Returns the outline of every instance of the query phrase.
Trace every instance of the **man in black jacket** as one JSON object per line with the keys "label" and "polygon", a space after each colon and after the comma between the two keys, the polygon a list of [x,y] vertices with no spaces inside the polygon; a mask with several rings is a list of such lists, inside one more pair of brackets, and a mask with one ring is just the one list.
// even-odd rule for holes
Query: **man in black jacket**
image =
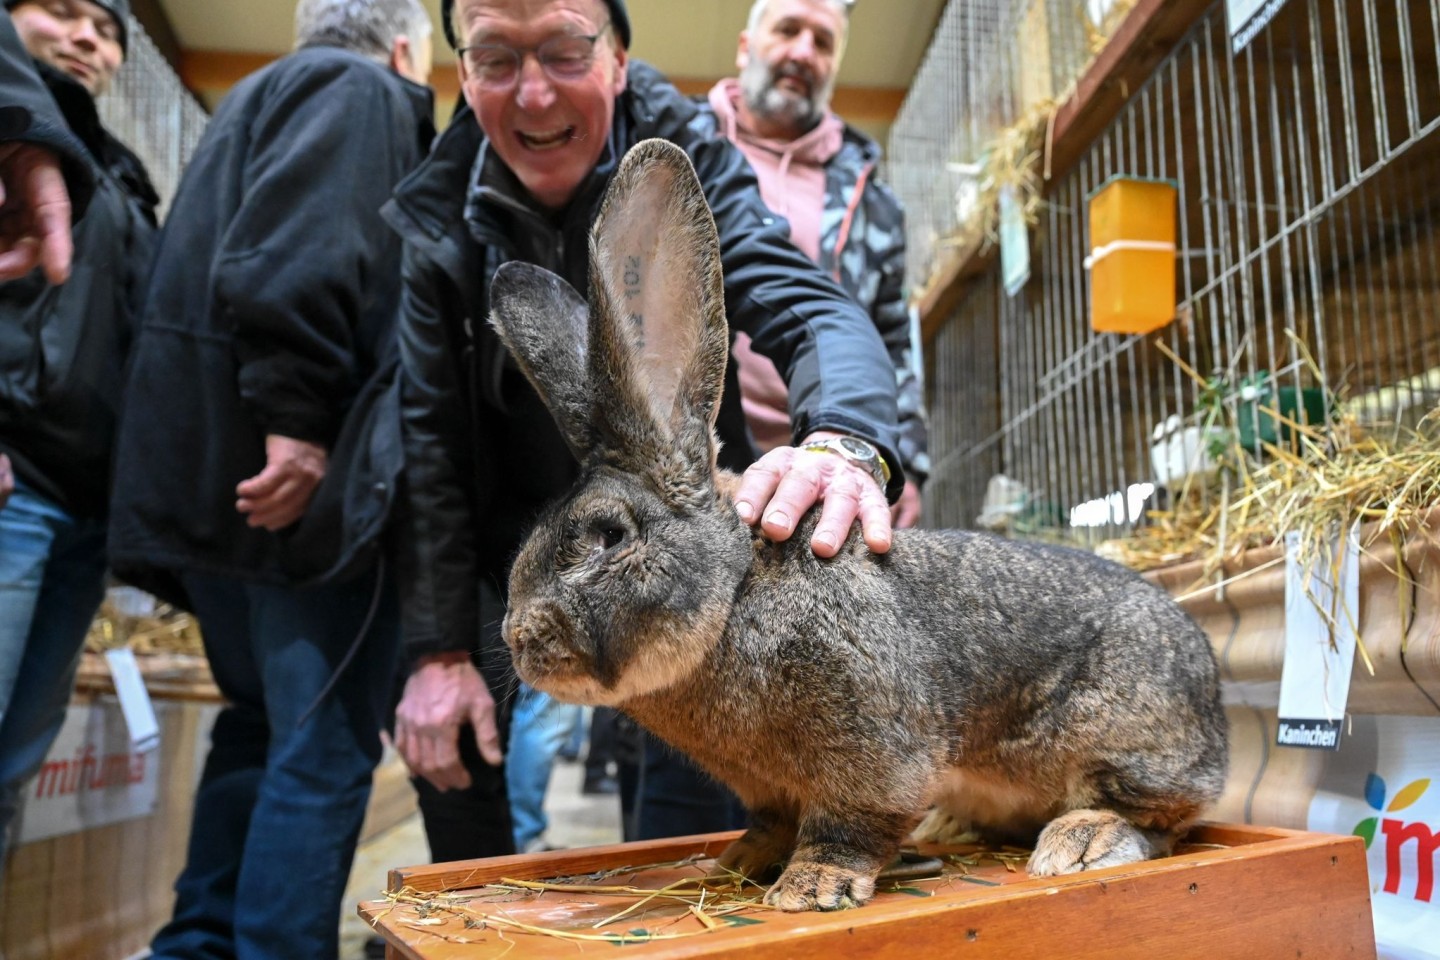
{"label": "man in black jacket", "polygon": [[401,244],[377,212],[401,177],[419,162],[433,135],[429,74],[431,24],[418,0],[301,0],[296,11],[297,51],[241,82],[218,109],[185,173],[161,239],[129,382],[111,533],[112,561],[120,574],[185,603],[198,616],[212,670],[225,697],[195,801],[194,828],[172,920],[153,940],[154,957],[335,958],[341,898],[368,798],[393,682],[398,638],[391,579],[377,559],[376,531],[384,520],[400,466],[394,352]]}
{"label": "man in black jacket", "polygon": [[[487,326],[489,280],[502,262],[519,258],[547,267],[584,292],[587,279],[587,232],[623,151],[647,136],[671,139],[690,154],[718,225],[730,320],[788,375],[795,440],[820,442],[844,434],[864,440],[890,466],[867,469],[827,449],[777,448],[748,469],[737,496],[742,516],[776,540],[790,536],[803,511],[823,497],[825,508],[812,542],[817,555],[834,555],[857,515],[871,549],[889,549],[890,523],[887,496],[897,497],[904,482],[895,448],[895,377],[875,327],[861,309],[786,239],[785,225],[766,210],[747,163],[688,99],[646,65],[627,60],[630,24],[622,0],[461,0],[443,4],[452,41],[459,38],[461,86],[474,117],[457,117],[423,167],[404,182],[386,214],[406,239],[404,311],[401,326],[409,521],[404,528],[402,588],[405,639],[411,670],[396,718],[396,747],[430,787],[422,796],[432,853],[438,860],[496,852],[510,842],[493,829],[497,774],[479,760],[501,763],[494,701],[505,702],[508,657],[498,636],[509,559],[540,506],[569,487],[577,467],[541,402]],[[744,469],[749,448],[732,373],[719,416],[723,463]]]}
{"label": "man in black jacket", "polygon": [[0,860],[24,782],[39,768],[62,723],[85,634],[104,593],[105,520],[123,366],[132,333],[133,311],[153,247],[155,195],[140,161],[101,126],[94,103],[123,63],[127,4],[121,0],[5,0],[8,16],[69,131],[83,146],[94,189],[86,216],[73,227],[73,276],[57,288],[40,268],[0,285],[0,457],[14,467],[13,491],[0,499]]}
{"label": "man in black jacket", "polygon": [[69,224],[82,215],[95,184],[85,147],[73,136],[52,97],[34,72],[33,61],[8,18],[0,17],[0,282],[23,277],[39,264],[52,284],[67,278],[73,247]]}

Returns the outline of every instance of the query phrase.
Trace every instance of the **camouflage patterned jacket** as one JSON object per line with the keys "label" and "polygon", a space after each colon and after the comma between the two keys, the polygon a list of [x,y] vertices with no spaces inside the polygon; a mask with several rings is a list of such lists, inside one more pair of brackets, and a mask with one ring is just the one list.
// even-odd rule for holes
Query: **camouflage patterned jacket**
{"label": "camouflage patterned jacket", "polygon": [[[867,310],[886,345],[896,372],[900,456],[907,477],[922,485],[929,472],[928,431],[923,402],[922,360],[918,340],[912,333],[903,285],[905,274],[905,229],[903,209],[893,191],[877,177],[882,150],[872,138],[844,123],[839,149],[825,163],[825,197],[819,237],[819,265]],[[726,100],[734,96],[732,78],[721,81],[708,97],[696,98],[706,118],[715,124],[718,135],[733,134],[733,116],[721,115]],[[731,135],[744,154],[759,148]]]}
{"label": "camouflage patterned jacket", "polygon": [[929,474],[928,435],[922,394],[921,355],[918,340],[912,336],[903,284],[905,273],[905,228],[903,211],[893,191],[876,176],[881,150],[875,141],[846,124],[843,147],[827,167],[826,205],[821,232],[821,266],[839,280],[842,286],[866,308],[884,337],[896,370],[900,452],[906,473],[920,485]]}

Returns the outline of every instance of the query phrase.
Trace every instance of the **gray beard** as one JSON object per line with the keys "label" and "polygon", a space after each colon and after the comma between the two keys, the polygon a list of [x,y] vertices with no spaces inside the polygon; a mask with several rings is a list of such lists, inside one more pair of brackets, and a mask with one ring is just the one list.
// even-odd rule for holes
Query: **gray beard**
{"label": "gray beard", "polygon": [[817,126],[825,114],[829,90],[813,88],[811,97],[802,97],[779,89],[776,85],[776,75],[764,64],[753,58],[742,71],[740,77],[741,91],[747,106],[752,113],[772,123],[782,125],[794,131],[796,136],[802,135]]}

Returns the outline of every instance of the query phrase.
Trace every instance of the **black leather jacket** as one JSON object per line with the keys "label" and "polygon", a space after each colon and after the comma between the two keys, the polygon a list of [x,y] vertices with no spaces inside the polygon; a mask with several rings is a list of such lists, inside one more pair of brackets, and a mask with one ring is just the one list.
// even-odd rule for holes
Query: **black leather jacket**
{"label": "black leather jacket", "polygon": [[[467,114],[456,118],[424,165],[402,184],[385,215],[405,238],[404,289],[400,337],[408,517],[399,534],[407,651],[412,656],[443,650],[473,650],[480,639],[484,661],[504,669],[497,629],[509,561],[541,506],[570,487],[577,467],[541,402],[488,327],[488,281],[501,262],[526,259],[562,275],[580,292],[586,289],[589,226],[620,156],[638,140],[661,136],[685,148],[695,166],[720,232],[728,317],[788,374],[796,436],[826,427],[874,441],[891,464],[897,464],[895,376],[873,323],[845,293],[787,240],[786,226],[766,209],[749,165],[734,147],[714,132],[714,124],[651,67],[632,59],[606,153],[557,223],[534,208],[509,171],[491,154],[476,122]],[[725,466],[744,468],[749,447],[732,371],[717,423]],[[894,499],[904,482],[897,469],[889,493]]]}

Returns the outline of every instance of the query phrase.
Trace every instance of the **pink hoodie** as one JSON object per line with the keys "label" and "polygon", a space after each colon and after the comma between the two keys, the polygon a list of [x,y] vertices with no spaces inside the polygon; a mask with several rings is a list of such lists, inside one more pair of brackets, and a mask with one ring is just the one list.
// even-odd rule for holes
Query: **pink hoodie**
{"label": "pink hoodie", "polygon": [[[707,98],[718,116],[723,132],[742,152],[756,172],[763,200],[771,210],[790,221],[790,240],[812,260],[819,260],[821,222],[825,200],[825,165],[842,147],[843,123],[835,114],[829,112],[815,128],[794,141],[765,139],[742,127],[737,107],[741,94],[738,78],[725,78],[712,88]],[[743,409],[760,452],[792,442],[786,388],[782,377],[768,358],[752,351],[749,335],[739,333],[732,354],[737,364]]]}

